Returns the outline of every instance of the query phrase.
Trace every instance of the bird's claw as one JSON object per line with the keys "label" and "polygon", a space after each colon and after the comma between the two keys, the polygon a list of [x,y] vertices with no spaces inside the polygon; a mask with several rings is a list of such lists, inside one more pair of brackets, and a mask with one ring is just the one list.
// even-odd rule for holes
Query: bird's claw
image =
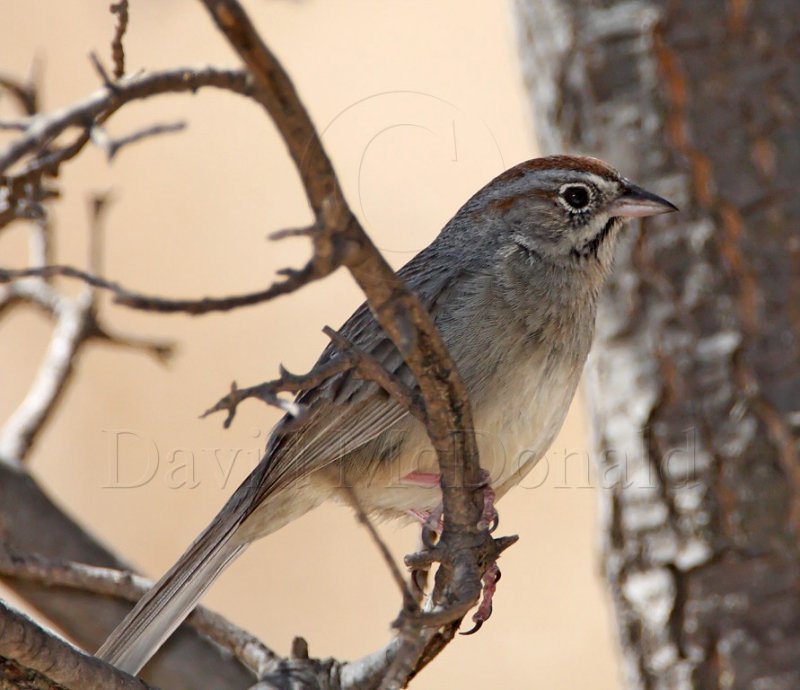
{"label": "bird's claw", "polygon": [[501,573],[496,563],[493,563],[486,571],[482,579],[483,584],[482,599],[476,611],[472,617],[474,625],[469,631],[459,633],[463,635],[471,635],[477,632],[490,617],[492,613],[493,607],[492,599],[496,590],[496,586],[501,577]]}
{"label": "bird's claw", "polygon": [[416,592],[421,595],[425,592],[429,570],[426,568],[416,568],[411,570],[411,579]]}

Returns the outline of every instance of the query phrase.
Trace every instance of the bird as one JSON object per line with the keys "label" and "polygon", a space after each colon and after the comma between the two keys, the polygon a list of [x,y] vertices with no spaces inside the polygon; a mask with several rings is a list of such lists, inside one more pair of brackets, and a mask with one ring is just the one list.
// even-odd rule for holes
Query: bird
{"label": "bird", "polygon": [[[577,387],[592,343],[598,298],[613,265],[614,249],[626,220],[677,211],[671,202],[630,182],[609,164],[588,156],[558,155],[526,160],[495,177],[463,205],[432,242],[397,272],[431,315],[466,386],[471,403],[480,461],[491,491],[497,499],[522,480],[544,454],[561,427]],[[297,420],[287,413],[272,430],[263,458],[210,523],[162,578],[142,597],[95,654],[128,674],[136,674],[187,616],[210,585],[250,543],[277,530],[329,499],[347,501],[347,486],[367,512],[382,519],[425,520],[442,509],[437,460],[422,422],[375,384],[346,371],[298,394],[295,401],[305,413]],[[338,332],[374,359],[401,382],[414,387],[414,378],[396,348],[365,304],[360,305]],[[318,366],[337,355],[332,343],[320,354]]]}

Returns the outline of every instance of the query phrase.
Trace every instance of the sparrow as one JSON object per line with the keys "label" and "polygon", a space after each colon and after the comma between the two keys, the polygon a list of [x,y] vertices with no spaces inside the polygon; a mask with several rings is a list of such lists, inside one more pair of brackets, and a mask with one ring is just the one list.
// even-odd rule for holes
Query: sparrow
{"label": "sparrow", "polygon": [[[598,297],[613,264],[614,249],[626,220],[677,211],[672,203],[631,183],[612,167],[595,158],[563,155],[528,160],[502,173],[472,196],[429,244],[397,272],[430,313],[466,385],[471,402],[481,465],[496,499],[520,482],[547,450],[562,426],[592,343]],[[134,675],[190,613],[205,590],[250,543],[277,530],[329,499],[346,501],[351,489],[364,509],[374,516],[401,520],[426,519],[441,512],[438,463],[423,424],[380,388],[349,370],[301,392],[295,401],[305,413],[298,420],[287,414],[272,431],[262,460],[175,564],[133,608],[98,651],[96,656]],[[409,387],[416,384],[400,354],[363,303],[338,331]],[[334,345],[327,346],[316,364],[324,364],[337,354]]]}

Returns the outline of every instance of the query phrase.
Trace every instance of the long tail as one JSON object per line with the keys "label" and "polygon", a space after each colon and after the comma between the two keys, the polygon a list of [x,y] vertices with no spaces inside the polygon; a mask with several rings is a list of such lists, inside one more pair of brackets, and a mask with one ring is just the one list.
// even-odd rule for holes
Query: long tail
{"label": "long tail", "polygon": [[246,544],[233,537],[241,521],[237,511],[227,513],[223,511],[201,534],[168,572],[145,594],[111,634],[95,655],[127,673],[136,674],[193,609],[201,595],[232,561],[246,548]]}

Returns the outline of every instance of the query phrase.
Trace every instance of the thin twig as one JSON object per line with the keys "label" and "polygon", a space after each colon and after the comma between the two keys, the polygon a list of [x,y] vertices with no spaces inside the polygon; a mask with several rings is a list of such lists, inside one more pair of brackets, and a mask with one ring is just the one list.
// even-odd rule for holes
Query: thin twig
{"label": "thin twig", "polygon": [[14,97],[23,113],[29,116],[35,114],[38,110],[38,96],[35,76],[37,71],[34,64],[31,72],[31,77],[25,84],[9,76],[0,75],[0,87],[9,92]]}
{"label": "thin twig", "polygon": [[329,379],[350,370],[355,370],[361,378],[374,382],[413,414],[424,421],[425,415],[418,394],[410,389],[395,376],[386,370],[378,360],[358,348],[336,331],[327,326],[322,330],[340,350],[333,358],[314,367],[306,374],[294,374],[280,366],[280,378],[241,389],[233,382],[229,393],[202,414],[201,419],[221,410],[228,413],[223,425],[226,429],[231,425],[239,404],[248,398],[256,398],[267,404],[278,408],[295,418],[300,419],[305,412],[297,403],[280,397],[279,392],[296,394],[322,384]]}
{"label": "thin twig", "polygon": [[114,65],[113,73],[116,80],[123,77],[125,73],[125,55],[123,43],[123,38],[127,29],[129,18],[129,13],[128,0],[120,0],[109,7],[112,14],[116,15],[117,19],[111,44],[112,57]]}
{"label": "thin twig", "polygon": [[377,548],[401,593],[403,600],[403,608],[406,615],[413,615],[419,612],[417,602],[407,584],[403,574],[397,565],[389,549],[365,511],[355,491],[349,486],[345,486],[344,489],[348,502],[354,510],[358,520],[366,529],[371,539]]}
{"label": "thin twig", "polygon": [[132,133],[118,139],[112,139],[107,133],[104,128],[97,126],[92,128],[90,135],[92,142],[104,151],[109,162],[113,161],[117,154],[123,147],[140,141],[147,138],[164,134],[182,131],[187,127],[186,122],[174,122],[176,123],[155,124]]}
{"label": "thin twig", "polygon": [[29,122],[26,120],[0,120],[0,130],[9,131],[25,131],[29,125]]}
{"label": "thin twig", "polygon": [[227,411],[227,416],[223,424],[227,429],[232,422],[239,404],[249,398],[255,398],[280,409],[295,418],[300,417],[303,411],[297,403],[280,398],[277,393],[298,393],[306,389],[320,384],[332,377],[349,370],[355,366],[354,358],[347,356],[339,356],[313,369],[305,375],[293,375],[281,366],[281,375],[278,379],[242,389],[237,388],[235,381],[232,383],[230,392],[202,414],[202,418],[219,411]]}
{"label": "thin twig", "polygon": [[114,302],[136,310],[149,311],[164,313],[184,313],[192,315],[199,315],[220,311],[226,311],[262,303],[290,292],[309,281],[306,276],[313,272],[303,269],[299,271],[287,270],[282,272],[290,277],[285,280],[276,282],[265,290],[226,297],[205,297],[197,299],[170,299],[138,292],[125,288],[116,282],[102,278],[86,271],[70,266],[52,265],[39,268],[15,269],[0,268],[0,283],[8,282],[27,277],[47,277],[60,276],[78,279],[93,287],[111,291],[114,295]]}
{"label": "thin twig", "polygon": [[98,321],[98,317],[95,317],[88,330],[88,338],[99,341],[106,344],[136,351],[140,351],[151,356],[161,364],[166,364],[174,356],[176,348],[175,343],[171,341],[155,339],[129,334],[118,333]]}
{"label": "thin twig", "polygon": [[111,78],[98,55],[94,52],[90,52],[89,57],[90,61],[105,87],[112,91],[115,91],[115,83]]}
{"label": "thin twig", "polygon": [[[49,114],[34,117],[26,131],[0,155],[0,174],[25,156],[42,149],[55,138],[70,127],[86,128],[87,123],[94,123],[101,119],[106,119],[121,107],[129,102],[167,93],[195,92],[199,89],[207,87],[223,89],[247,96],[253,95],[247,73],[242,70],[223,70],[212,68],[182,68],[125,77],[113,84],[113,88],[105,86],[84,100]],[[84,134],[68,149],[70,157],[76,155],[88,140],[88,134]],[[54,165],[56,161],[43,159],[40,163],[32,163],[24,172],[29,175],[35,170]]]}

